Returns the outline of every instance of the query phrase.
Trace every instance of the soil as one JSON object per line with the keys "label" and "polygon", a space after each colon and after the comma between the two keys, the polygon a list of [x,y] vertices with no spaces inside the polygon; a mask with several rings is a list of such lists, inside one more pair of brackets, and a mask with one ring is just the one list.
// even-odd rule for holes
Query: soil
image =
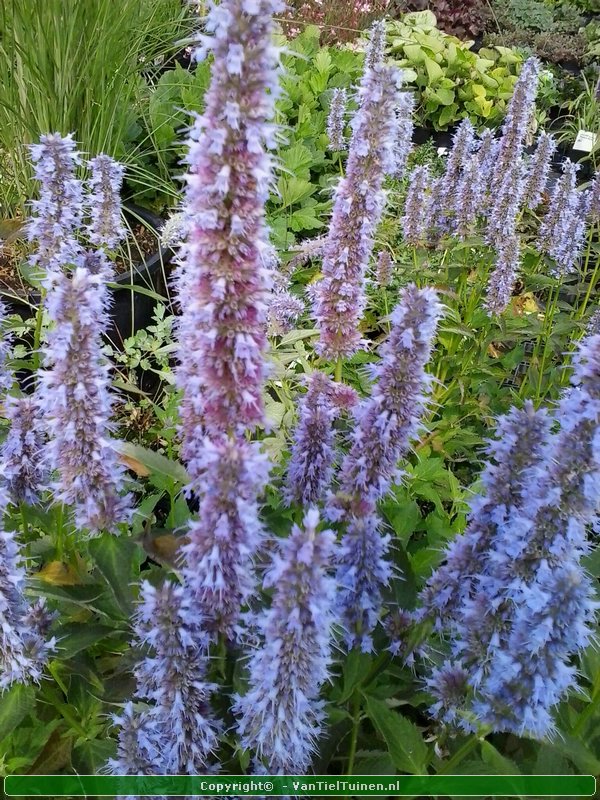
{"label": "soil", "polygon": [[[4,242],[4,246],[0,250],[0,296],[4,294],[20,298],[27,298],[32,288],[23,278],[18,267],[23,261],[25,254],[23,242],[15,237],[11,237]],[[144,262],[147,258],[157,252],[159,247],[159,241],[155,233],[141,223],[137,222],[131,225],[130,233],[114,263],[117,275],[129,272],[130,268],[138,266]]]}

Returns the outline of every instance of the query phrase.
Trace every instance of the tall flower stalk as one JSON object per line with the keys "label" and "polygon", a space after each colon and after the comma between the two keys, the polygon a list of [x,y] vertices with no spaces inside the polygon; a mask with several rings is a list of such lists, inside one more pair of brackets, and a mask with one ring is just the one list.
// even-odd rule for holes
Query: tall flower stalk
{"label": "tall flower stalk", "polygon": [[394,173],[398,133],[398,91],[399,73],[395,68],[379,64],[365,73],[359,91],[359,109],[351,123],[352,131],[345,177],[340,180],[335,192],[333,213],[324,253],[322,269],[323,277],[317,286],[314,310],[320,333],[317,349],[320,355],[332,361],[353,355],[362,346],[359,324],[365,305],[365,276],[373,246],[373,235],[382,215],[385,202],[383,183],[385,175]]}
{"label": "tall flower stalk", "polygon": [[242,746],[254,752],[259,762],[272,774],[305,774],[309,768],[324,721],[324,702],[319,699],[319,690],[328,678],[332,654],[332,628],[334,617],[335,582],[328,574],[335,546],[335,536],[331,530],[318,531],[319,513],[313,508],[306,513],[302,527],[296,526],[275,555],[264,581],[265,588],[273,588],[274,592],[271,608],[259,619],[260,646],[250,655],[248,664],[249,686],[245,696],[235,696],[233,709]]}

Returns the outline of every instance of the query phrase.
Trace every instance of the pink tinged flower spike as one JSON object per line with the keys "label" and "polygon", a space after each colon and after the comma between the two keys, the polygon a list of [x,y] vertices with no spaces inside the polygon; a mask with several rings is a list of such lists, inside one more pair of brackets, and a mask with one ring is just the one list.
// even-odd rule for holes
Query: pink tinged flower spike
{"label": "pink tinged flower spike", "polygon": [[126,232],[122,221],[120,196],[124,173],[124,166],[117,162],[107,155],[100,154],[87,163],[92,173],[88,181],[88,191],[87,201],[90,212],[90,221],[86,229],[87,237],[93,245],[113,250],[124,237]]}
{"label": "pink tinged flower spike", "polygon": [[351,123],[352,130],[346,174],[336,188],[333,213],[322,265],[323,279],[317,284],[314,311],[320,332],[317,350],[321,356],[330,360],[352,356],[360,347],[362,342],[358,326],[365,306],[365,275],[372,249],[374,232],[381,218],[385,203],[383,183],[386,174],[393,173],[395,166],[395,144],[397,140],[398,122],[395,111],[398,103],[398,72],[394,67],[380,66],[365,73],[359,92],[360,107]]}
{"label": "pink tinged flower spike", "polygon": [[30,396],[13,397],[8,395],[4,404],[4,413],[10,425],[9,431],[1,449],[0,456],[11,501],[15,504],[25,503],[31,505],[38,503],[41,495],[47,488],[49,478],[44,456],[45,436],[38,406],[34,398]]}
{"label": "pink tinged flower spike", "polygon": [[339,415],[339,409],[333,401],[334,382],[322,372],[314,371],[307,380],[307,391],[303,396],[299,404],[299,418],[294,434],[290,460],[288,465],[284,495],[286,504],[313,505],[322,500],[331,485],[335,456],[335,438],[334,421]]}
{"label": "pink tinged flower spike", "polygon": [[242,607],[256,591],[256,578],[252,562],[263,541],[264,533],[259,516],[259,498],[268,480],[269,466],[267,457],[262,453],[258,442],[249,442],[241,436],[233,438],[224,435],[220,437],[205,437],[191,467],[194,474],[199,476],[192,487],[200,501],[198,518],[191,522],[188,533],[189,542],[183,549],[185,561],[183,571],[187,587],[211,628],[232,637]]}
{"label": "pink tinged flower spike", "polygon": [[527,207],[532,210],[536,209],[541,203],[546,186],[551,165],[551,161],[557,146],[553,135],[541,132],[536,149],[530,163],[525,191],[524,202]]}
{"label": "pink tinged flower spike", "polygon": [[183,392],[182,418],[183,456],[188,463],[205,430],[217,432],[250,429],[264,421],[263,386],[266,373],[266,326],[269,297],[268,242],[264,208],[273,178],[273,160],[266,150],[274,147],[276,128],[271,122],[278,93],[277,76],[278,50],[271,42],[273,30],[272,14],[283,10],[281,0],[228,0],[211,8],[206,23],[213,36],[202,38],[203,46],[211,50],[214,58],[204,112],[196,118],[188,140],[186,205],[189,227],[178,278],[178,293],[182,314],[178,334],[179,366],[176,379]]}
{"label": "pink tinged flower spike", "polygon": [[484,305],[489,315],[501,315],[509,305],[519,268],[520,260],[520,242],[518,236],[512,235],[499,248],[494,269],[490,276],[487,287],[487,295]]}
{"label": "pink tinged flower spike", "polygon": [[341,151],[345,149],[345,140],[344,136],[345,120],[345,115],[347,103],[346,89],[342,88],[335,88],[332,95],[330,105],[326,128],[329,141],[328,148],[333,151]]}
{"label": "pink tinged flower spike", "polygon": [[375,275],[375,281],[380,288],[386,288],[391,282],[393,268],[393,264],[391,256],[388,250],[382,250],[378,253]]}
{"label": "pink tinged flower spike", "polygon": [[426,407],[427,393],[431,379],[424,370],[430,358],[437,325],[442,309],[435,292],[429,288],[419,289],[413,284],[403,290],[400,301],[391,315],[392,328],[389,337],[381,348],[381,363],[374,368],[375,381],[371,395],[356,412],[358,420],[351,447],[342,464],[339,477],[340,491],[344,496],[355,496],[363,501],[375,503],[386,494],[397,475],[397,463],[408,451],[411,441],[419,430],[421,416]]}
{"label": "pink tinged flower spike", "polygon": [[102,336],[107,324],[107,295],[106,280],[110,273],[108,265],[101,253],[88,253],[78,258],[72,273],[52,273],[47,283],[47,310],[54,325],[50,330],[43,350],[45,367],[40,373],[40,386],[37,396],[39,411],[46,425],[49,438],[47,449],[49,466],[58,471],[58,480],[53,486],[56,500],[74,507],[76,525],[94,535],[104,530],[114,532],[117,524],[129,520],[131,513],[131,498],[120,494],[124,485],[124,469],[119,462],[111,436],[112,426],[110,420],[112,406],[109,367],[102,353]]}
{"label": "pink tinged flower spike", "polygon": [[136,681],[135,697],[147,704],[143,710],[136,710],[131,702],[127,704],[122,715],[114,720],[120,728],[117,759],[109,761],[109,769],[114,774],[192,774],[205,771],[208,760],[216,748],[221,726],[214,720],[210,705],[210,696],[216,687],[206,681],[209,639],[190,603],[184,587],[167,581],[157,589],[144,580],[141,591],[141,601],[134,618],[135,645],[146,653],[134,670]]}
{"label": "pink tinged flower spike", "polygon": [[329,530],[318,532],[319,514],[314,508],[306,513],[302,528],[294,526],[289,538],[281,543],[280,552],[276,553],[264,581],[265,588],[274,590],[271,608],[265,612],[260,622],[261,644],[250,656],[248,663],[249,687],[245,696],[234,698],[233,712],[236,717],[241,745],[255,753],[258,760],[272,774],[305,774],[310,766],[324,722],[324,703],[319,698],[320,689],[327,680],[332,659],[332,627],[335,621],[333,609],[336,590],[336,583],[328,574],[335,548],[335,535]]}
{"label": "pink tinged flower spike", "polygon": [[426,240],[427,221],[429,212],[430,196],[428,192],[430,184],[430,175],[428,167],[419,165],[413,168],[409,180],[409,185],[405,205],[405,212],[402,218],[403,236],[406,243],[414,247],[422,243]]}
{"label": "pink tinged flower spike", "polygon": [[31,157],[34,167],[34,177],[39,184],[39,198],[31,202],[33,214],[27,224],[28,240],[36,243],[36,248],[30,262],[45,271],[61,269],[65,264],[72,264],[82,250],[75,235],[82,225],[83,201],[83,189],[81,181],[76,178],[76,170],[81,164],[81,159],[71,134],[63,138],[58,133],[40,136],[40,143],[30,147]]}

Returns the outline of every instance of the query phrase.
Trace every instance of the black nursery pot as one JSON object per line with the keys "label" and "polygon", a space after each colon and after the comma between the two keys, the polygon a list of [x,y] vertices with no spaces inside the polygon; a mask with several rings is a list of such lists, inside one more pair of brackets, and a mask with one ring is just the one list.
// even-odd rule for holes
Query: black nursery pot
{"label": "black nursery pot", "polygon": [[[128,271],[118,275],[114,281],[116,286],[111,288],[111,307],[110,311],[111,323],[106,335],[116,349],[122,349],[124,340],[151,324],[153,312],[157,302],[155,298],[129,287],[134,286],[161,295],[167,301],[166,273],[174,258],[174,253],[169,247],[162,247],[152,254],[145,256],[141,263],[131,267]],[[127,221],[132,225],[138,222],[158,233],[165,222],[152,212],[132,204],[127,204],[124,210]]]}

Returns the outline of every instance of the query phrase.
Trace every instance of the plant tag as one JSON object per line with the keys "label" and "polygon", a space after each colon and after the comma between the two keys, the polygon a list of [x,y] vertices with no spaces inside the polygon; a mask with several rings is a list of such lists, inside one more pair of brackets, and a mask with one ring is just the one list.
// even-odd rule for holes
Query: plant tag
{"label": "plant tag", "polygon": [[448,148],[442,146],[437,148],[437,153],[439,156],[443,156],[447,154],[448,150]]}
{"label": "plant tag", "polygon": [[598,135],[590,131],[579,130],[572,149],[578,151],[590,153],[595,147]]}

